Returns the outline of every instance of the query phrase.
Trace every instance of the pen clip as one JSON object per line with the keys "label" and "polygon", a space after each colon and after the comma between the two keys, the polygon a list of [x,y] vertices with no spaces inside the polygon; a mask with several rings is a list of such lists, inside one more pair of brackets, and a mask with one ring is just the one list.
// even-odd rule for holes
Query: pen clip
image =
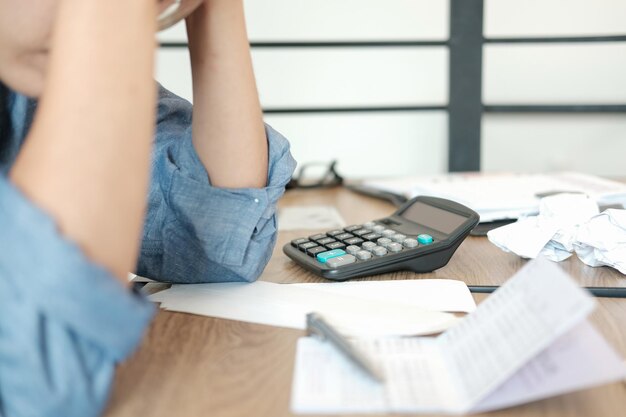
{"label": "pen clip", "polygon": [[316,320],[320,317],[317,313],[311,312],[306,315],[306,326],[307,336],[315,336],[321,340],[325,340],[326,338],[323,332],[318,328],[316,324]]}

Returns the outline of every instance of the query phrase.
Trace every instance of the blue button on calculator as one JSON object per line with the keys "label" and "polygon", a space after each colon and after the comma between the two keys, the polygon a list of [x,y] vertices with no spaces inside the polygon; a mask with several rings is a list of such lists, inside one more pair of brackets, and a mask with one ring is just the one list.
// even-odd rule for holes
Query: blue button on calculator
{"label": "blue button on calculator", "polygon": [[329,251],[323,252],[316,255],[318,261],[324,263],[329,259],[347,254],[344,250],[340,249],[335,249]]}

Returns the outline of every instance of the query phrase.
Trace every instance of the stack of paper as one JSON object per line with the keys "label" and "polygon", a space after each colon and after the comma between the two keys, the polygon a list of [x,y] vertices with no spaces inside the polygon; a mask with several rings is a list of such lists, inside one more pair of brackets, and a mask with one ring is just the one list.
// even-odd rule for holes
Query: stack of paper
{"label": "stack of paper", "polygon": [[169,289],[150,296],[151,300],[162,303],[160,307],[168,310],[276,326],[300,329],[306,329],[306,314],[315,311],[332,320],[339,329],[347,334],[371,337],[377,336],[431,334],[443,331],[458,321],[455,316],[442,311],[469,312],[474,310],[475,304],[467,287],[463,282],[448,280],[407,280],[403,281],[389,281],[305,284],[278,284],[266,282],[175,285]]}
{"label": "stack of paper", "polygon": [[391,338],[355,341],[358,347],[371,358],[385,376],[385,384],[380,384],[367,377],[332,346],[313,338],[301,338],[298,344],[292,398],[292,410],[298,413],[453,413],[482,412],[509,406],[626,378],[626,365],[586,319],[594,307],[594,300],[555,265],[545,260],[538,260],[530,263],[458,324],[437,338]]}
{"label": "stack of paper", "polygon": [[550,174],[482,173],[459,173],[428,177],[419,177],[384,180],[368,181],[363,185],[403,195],[410,198],[420,195],[430,195],[454,200],[471,208],[480,214],[481,222],[486,222],[504,219],[515,219],[521,216],[534,214],[538,212],[540,200],[543,196],[559,193],[582,193],[589,196],[600,205],[626,205],[626,184],[621,183],[585,174],[568,172]]}

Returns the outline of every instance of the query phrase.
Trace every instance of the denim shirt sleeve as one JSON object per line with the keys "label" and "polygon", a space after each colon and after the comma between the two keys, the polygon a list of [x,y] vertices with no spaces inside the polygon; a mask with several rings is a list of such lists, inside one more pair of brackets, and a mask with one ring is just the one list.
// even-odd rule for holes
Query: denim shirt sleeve
{"label": "denim shirt sleeve", "polygon": [[126,289],[106,270],[89,261],[75,244],[61,236],[51,218],[32,204],[4,176],[0,176],[0,292],[0,415],[8,417],[36,416],[41,417],[55,416],[74,417],[96,416],[100,414],[107,399],[116,364],[131,354],[140,341],[143,333],[153,313],[153,306],[141,296]]}
{"label": "denim shirt sleeve", "polygon": [[[160,87],[159,96],[157,133],[152,166],[152,180],[149,193],[148,211],[137,274],[162,281],[184,283],[239,281],[252,281],[258,278],[270,258],[276,239],[276,203],[282,195],[295,167],[295,162],[291,156],[287,140],[266,124],[269,155],[267,186],[263,188],[227,189],[212,186],[207,174],[192,145],[191,124],[192,107],[190,103]],[[232,170],[242,169],[233,165]]]}

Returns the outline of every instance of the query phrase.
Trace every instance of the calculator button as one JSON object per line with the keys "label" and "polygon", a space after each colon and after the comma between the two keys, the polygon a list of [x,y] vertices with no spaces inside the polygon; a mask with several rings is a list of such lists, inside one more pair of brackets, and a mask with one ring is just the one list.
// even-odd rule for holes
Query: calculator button
{"label": "calculator button", "polygon": [[385,226],[381,225],[376,225],[372,227],[372,230],[377,233],[381,233],[382,231],[386,229]]}
{"label": "calculator button", "polygon": [[361,237],[363,238],[372,241],[377,241],[378,239],[382,237],[383,236],[377,233],[371,233],[363,236]]}
{"label": "calculator button", "polygon": [[388,253],[387,249],[381,246],[378,246],[372,249],[372,253],[377,256],[383,256],[387,254]]}
{"label": "calculator button", "polygon": [[337,235],[345,233],[344,230],[340,229],[335,229],[337,230],[332,230],[327,232],[326,235],[333,237]]}
{"label": "calculator button", "polygon": [[418,246],[418,244],[417,240],[410,238],[406,238],[408,239],[404,239],[402,243],[404,247],[409,249],[414,248]]}
{"label": "calculator button", "polygon": [[349,245],[351,246],[347,246],[345,250],[348,254],[354,255],[362,249],[358,246],[354,245]]}
{"label": "calculator button", "polygon": [[335,239],[339,240],[344,241],[347,239],[349,239],[355,237],[353,234],[349,233],[344,233],[335,236]]}
{"label": "calculator button", "polygon": [[298,245],[298,247],[301,251],[305,251],[310,248],[318,246],[315,242],[308,242]]}
{"label": "calculator button", "polygon": [[356,257],[352,255],[348,254],[336,257],[330,259],[325,263],[332,268],[336,268],[341,266],[350,264],[356,262]]}
{"label": "calculator button", "polygon": [[309,240],[305,238],[298,238],[300,239],[296,239],[291,242],[292,246],[297,247],[301,244],[304,243],[309,242]]}
{"label": "calculator button", "polygon": [[339,256],[345,255],[347,253],[346,252],[340,249],[335,249],[329,251],[323,252],[316,255],[316,259],[320,262],[322,263],[326,263],[329,259]]}
{"label": "calculator button", "polygon": [[336,242],[336,240],[332,238],[328,237],[324,237],[324,238],[317,240],[317,243],[321,245],[326,245],[330,243]]}
{"label": "calculator button", "polygon": [[326,234],[317,234],[309,237],[309,240],[316,241],[323,239],[327,237]]}
{"label": "calculator button", "polygon": [[327,250],[325,247],[321,246],[316,246],[310,248],[305,251],[307,255],[314,257],[319,253],[327,251]]}
{"label": "calculator button", "polygon": [[417,236],[417,240],[420,244],[427,245],[432,244],[433,242],[433,238],[431,235],[425,234],[421,234]]}
{"label": "calculator button", "polygon": [[377,244],[380,246],[385,247],[389,244],[392,243],[392,240],[388,238],[384,237],[386,238],[382,238],[378,239]]}
{"label": "calculator button", "polygon": [[364,240],[357,237],[353,237],[355,238],[348,239],[344,241],[346,244],[351,245],[356,245],[360,244],[365,241]]}
{"label": "calculator button", "polygon": [[401,244],[396,242],[392,242],[386,247],[389,251],[395,253],[399,252],[403,250],[403,248]]}
{"label": "calculator button", "polygon": [[381,234],[385,237],[390,237],[392,236],[397,233],[393,230],[389,229],[386,229],[381,232]]}
{"label": "calculator button", "polygon": [[370,229],[372,228],[377,224],[373,222],[371,220],[370,222],[364,223],[363,226],[364,228],[368,228]]}
{"label": "calculator button", "polygon": [[343,249],[347,246],[343,243],[341,242],[334,242],[326,245],[325,244],[326,248],[333,250],[334,249]]}
{"label": "calculator button", "polygon": [[366,250],[362,250],[358,252],[355,255],[357,259],[362,260],[366,260],[372,258],[372,253]]}
{"label": "calculator button", "polygon": [[360,225],[352,225],[347,227],[346,227],[343,229],[347,232],[352,232],[352,231],[361,229],[363,227]]}
{"label": "calculator button", "polygon": [[368,241],[369,242],[365,242],[362,244],[362,248],[368,251],[377,246],[376,243]]}
{"label": "calculator button", "polygon": [[398,234],[400,233],[396,234],[395,234],[390,237],[394,242],[401,243],[405,238],[406,240],[407,236],[402,234]]}
{"label": "calculator button", "polygon": [[352,233],[357,236],[361,237],[364,235],[372,233],[373,232],[369,229],[364,229],[366,228],[362,229],[361,229],[353,231]]}

